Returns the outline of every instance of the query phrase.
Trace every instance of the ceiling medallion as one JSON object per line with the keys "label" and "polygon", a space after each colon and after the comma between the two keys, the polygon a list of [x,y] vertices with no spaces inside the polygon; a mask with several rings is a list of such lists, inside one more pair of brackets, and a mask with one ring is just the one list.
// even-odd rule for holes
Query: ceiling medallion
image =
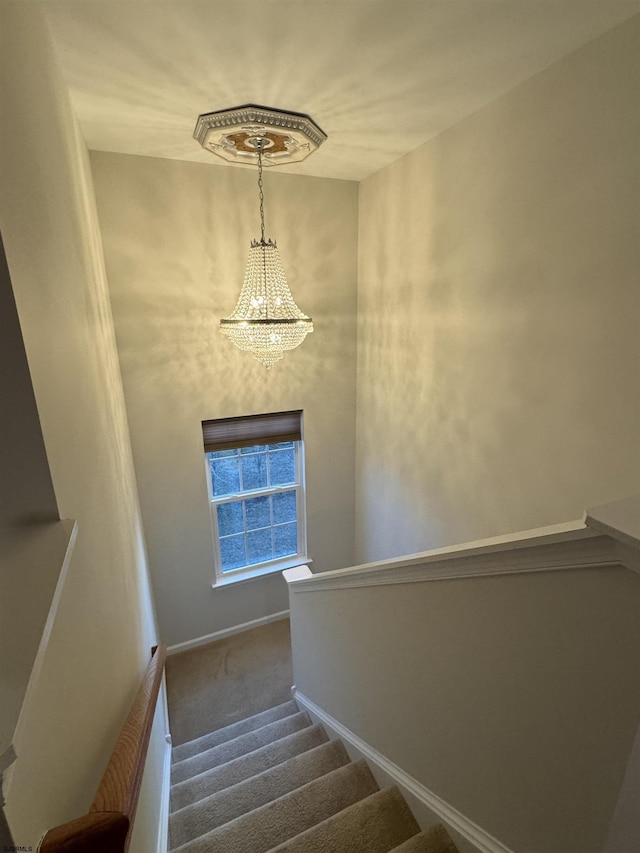
{"label": "ceiling medallion", "polygon": [[243,106],[200,115],[193,135],[204,148],[231,162],[257,164],[260,213],[261,237],[251,242],[246,272],[236,307],[230,317],[220,320],[221,331],[239,349],[247,351],[268,368],[283,357],[284,352],[298,347],[313,329],[313,321],[298,308],[288,286],[276,242],[265,237],[263,177],[263,166],[302,161],[328,137],[308,115],[253,105]]}
{"label": "ceiling medallion", "polygon": [[241,106],[200,115],[194,131],[194,137],[202,147],[231,162],[255,163],[257,159],[256,139],[265,140],[262,151],[263,165],[268,166],[301,161],[311,154],[326,140],[327,136],[309,115],[248,104]]}

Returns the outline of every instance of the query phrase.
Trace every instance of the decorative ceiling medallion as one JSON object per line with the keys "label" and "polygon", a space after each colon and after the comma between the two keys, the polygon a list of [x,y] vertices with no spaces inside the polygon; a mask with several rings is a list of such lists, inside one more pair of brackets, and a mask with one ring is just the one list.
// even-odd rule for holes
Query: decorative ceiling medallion
{"label": "decorative ceiling medallion", "polygon": [[301,161],[311,154],[326,140],[327,136],[308,114],[279,110],[252,104],[241,106],[200,115],[193,134],[202,147],[231,162],[252,164],[258,161],[258,148],[261,148],[263,165],[269,166]]}

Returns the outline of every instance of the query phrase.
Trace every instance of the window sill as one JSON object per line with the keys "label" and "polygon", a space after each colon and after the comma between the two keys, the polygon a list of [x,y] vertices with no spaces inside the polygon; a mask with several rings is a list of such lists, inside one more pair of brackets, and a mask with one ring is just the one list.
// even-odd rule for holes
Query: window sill
{"label": "window sill", "polygon": [[229,586],[258,579],[281,572],[287,569],[305,565],[310,565],[313,561],[307,557],[296,557],[289,560],[285,560],[275,565],[257,567],[218,577],[212,585],[213,590]]}

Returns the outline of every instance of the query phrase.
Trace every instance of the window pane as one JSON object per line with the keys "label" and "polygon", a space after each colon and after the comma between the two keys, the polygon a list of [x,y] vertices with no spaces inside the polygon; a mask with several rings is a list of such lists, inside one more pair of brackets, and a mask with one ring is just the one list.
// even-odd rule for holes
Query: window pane
{"label": "window pane", "polygon": [[272,559],[271,528],[264,530],[253,531],[247,534],[248,552],[248,564],[254,564]]}
{"label": "window pane", "polygon": [[228,571],[232,569],[243,567],[247,564],[245,548],[245,539],[243,534],[220,538],[220,547],[222,566],[222,571]]}
{"label": "window pane", "polygon": [[218,505],[217,510],[218,530],[220,536],[226,536],[232,534],[240,533],[244,531],[244,522],[241,502],[235,502]]}
{"label": "window pane", "polygon": [[242,467],[243,491],[252,490],[267,487],[267,471],[266,452],[242,456],[241,461]]}
{"label": "window pane", "polygon": [[295,522],[275,527],[273,528],[274,538],[274,557],[280,557],[297,553],[297,525]]}
{"label": "window pane", "polygon": [[269,502],[270,498],[265,496],[248,499],[244,501],[246,510],[247,530],[254,530],[257,528],[269,527],[271,523]]}
{"label": "window pane", "polygon": [[295,457],[294,448],[274,451],[269,450],[270,476],[270,483],[272,486],[286,484],[295,482]]}
{"label": "window pane", "polygon": [[273,523],[277,524],[296,520],[296,491],[290,491],[273,495],[272,499],[273,503]]}
{"label": "window pane", "polygon": [[237,493],[240,489],[238,457],[215,458],[214,454],[211,454],[210,461],[212,476],[213,495],[220,496]]}
{"label": "window pane", "polygon": [[[270,561],[287,558],[298,553],[298,492],[301,485],[298,479],[297,454],[303,450],[297,442],[289,441],[211,452],[206,454],[210,472],[218,532],[221,564],[217,569],[225,573],[254,567]],[[280,487],[286,489],[276,494],[264,493]],[[242,492],[255,492],[251,497]],[[217,499],[223,499],[228,502],[217,503]]]}

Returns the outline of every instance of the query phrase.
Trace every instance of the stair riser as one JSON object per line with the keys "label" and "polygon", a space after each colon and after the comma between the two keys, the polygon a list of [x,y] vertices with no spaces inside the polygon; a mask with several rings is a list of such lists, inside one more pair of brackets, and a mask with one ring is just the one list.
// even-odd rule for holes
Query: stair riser
{"label": "stair riser", "polygon": [[314,748],[244,782],[233,786],[172,814],[170,821],[170,837],[172,847],[177,847],[246,813],[292,791],[308,782],[349,763],[349,757],[341,742],[335,741]]}
{"label": "stair riser", "polygon": [[291,734],[311,725],[310,717],[305,711],[277,721],[237,737],[233,740],[207,750],[195,756],[183,760],[172,766],[172,785],[181,782],[254,751],[276,740]]}
{"label": "stair riser", "polygon": [[171,799],[171,809],[175,811],[215,793],[249,778],[287,760],[292,757],[328,741],[328,737],[321,726],[311,726],[227,764],[172,786]]}
{"label": "stair riser", "polygon": [[377,791],[377,785],[365,762],[348,764],[317,779],[198,838],[179,848],[180,853],[210,853],[214,851],[232,851],[236,853],[264,853],[288,838],[299,834]]}
{"label": "stair riser", "polygon": [[175,746],[172,752],[172,763],[175,764],[209,749],[231,740],[241,735],[288,716],[298,713],[298,708],[292,700],[288,702],[259,714],[180,745]]}
{"label": "stair riser", "polygon": [[176,748],[172,775],[178,780],[171,788],[170,836],[172,853],[362,853],[459,853],[441,825],[421,832],[397,786],[380,790],[365,760],[351,762],[342,741],[329,742],[323,726],[312,725],[306,713],[288,713],[296,707],[289,702]]}
{"label": "stair riser", "polygon": [[273,848],[269,853],[347,853],[387,853],[419,832],[419,828],[397,788],[387,788],[370,796],[338,814],[316,825],[309,830]]}

